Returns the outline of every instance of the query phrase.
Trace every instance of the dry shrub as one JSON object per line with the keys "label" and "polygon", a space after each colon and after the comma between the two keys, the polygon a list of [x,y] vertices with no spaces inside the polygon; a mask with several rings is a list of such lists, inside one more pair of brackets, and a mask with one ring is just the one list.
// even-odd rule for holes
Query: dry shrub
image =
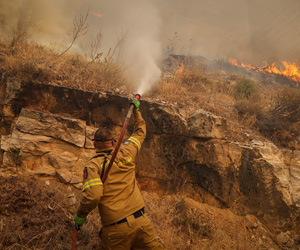
{"label": "dry shrub", "polygon": [[191,101],[192,105],[197,108],[202,108],[214,114],[218,115],[227,116],[228,110],[231,110],[232,104],[232,99],[231,95],[232,91],[232,87],[224,81],[209,78],[205,70],[200,67],[189,69],[185,69],[182,74],[178,76],[178,80],[180,85],[185,86],[187,94],[186,98]]}
{"label": "dry shrub", "polygon": [[224,96],[231,97],[232,95],[233,90],[231,84],[230,84],[226,81],[214,81],[212,87],[213,92],[222,94]]}
{"label": "dry shrub", "polygon": [[258,125],[263,134],[268,137],[272,139],[277,145],[286,147],[291,148],[300,147],[295,144],[299,144],[300,126],[300,90],[293,88],[286,88],[279,91],[274,99],[274,107],[265,115],[259,120]]}
{"label": "dry shrub", "polygon": [[184,107],[187,112],[185,114],[192,114],[198,109],[203,109],[220,116],[227,117],[231,116],[233,107],[232,86],[225,81],[212,79],[206,75],[204,70],[196,68],[184,69],[181,73],[165,75],[164,78],[146,95],[158,99],[163,100],[176,105],[180,108]]}
{"label": "dry shrub", "polygon": [[245,115],[249,116],[253,116],[258,117],[262,115],[263,111],[262,106],[259,99],[258,101],[257,98],[250,98],[248,99],[241,99],[236,101],[235,106],[235,107],[239,114],[243,116]]}
{"label": "dry shrub", "polygon": [[[76,212],[76,206],[70,205],[69,194],[74,195],[78,201],[82,192],[76,189],[72,189],[54,179],[48,179],[48,185],[42,177],[37,178],[32,176],[28,177],[23,176],[21,177],[0,178],[0,225],[1,229],[0,238],[0,249],[43,249],[66,250],[71,248],[72,239],[72,235],[74,228],[74,223],[73,219]],[[100,226],[98,211],[94,210],[89,216],[87,221],[78,234],[76,249],[80,250],[85,249],[99,249],[99,239],[98,234]]]}
{"label": "dry shrub", "polygon": [[173,217],[173,221],[172,221],[177,227],[181,227],[181,231],[186,233],[189,234],[192,232],[198,238],[209,238],[211,234],[211,227],[207,220],[203,215],[204,214],[194,214],[188,207],[184,198],[180,197],[176,200],[174,210],[171,212],[174,212]]}
{"label": "dry shrub", "polygon": [[11,41],[1,41],[0,52],[0,59],[1,63],[0,68],[2,84],[5,83],[8,77],[12,77],[19,78],[25,81],[32,81],[52,84],[57,85],[94,91],[105,89],[113,89],[121,86],[125,90],[129,89],[128,79],[124,72],[123,68],[111,59],[102,61],[95,60],[91,62],[86,58],[80,55],[73,55],[69,54],[59,55],[51,50],[32,42],[28,42],[28,35],[23,28],[19,28],[14,34]]}
{"label": "dry shrub", "polygon": [[290,132],[284,129],[278,129],[280,130],[275,130],[271,137],[271,138],[277,145],[281,145],[287,147],[288,147],[289,143],[293,138],[293,137]]}
{"label": "dry shrub", "polygon": [[185,99],[185,96],[187,96],[187,91],[185,87],[181,85],[177,78],[175,76],[174,78],[166,79],[162,79],[151,91],[150,96],[153,96],[158,99],[162,99],[168,102],[175,103],[181,102],[181,101]]}
{"label": "dry shrub", "polygon": [[168,249],[188,249],[193,250],[200,249],[203,244],[202,240],[206,240],[209,238],[210,230],[208,219],[200,212],[192,210],[191,208],[182,197],[172,196],[165,196],[162,198],[154,193],[149,193],[143,192],[143,196],[146,204],[146,211],[149,215],[159,236],[162,240],[167,250]]}
{"label": "dry shrub", "polygon": [[206,77],[203,71],[203,70],[195,68],[193,69],[187,69],[182,72],[182,74],[178,74],[181,84],[191,87],[195,86],[196,85],[201,85],[201,83],[205,85],[207,84],[211,84],[211,83]]}
{"label": "dry shrub", "polygon": [[23,24],[19,22],[16,27],[12,30],[12,33],[11,38],[9,42],[9,52],[12,54],[14,54],[22,52],[22,50],[27,50],[28,48],[28,41],[30,34],[29,36],[28,31],[26,27],[26,23],[24,24]]}
{"label": "dry shrub", "polygon": [[146,211],[153,223],[157,233],[164,243],[166,249],[191,250],[196,250],[200,249],[209,250],[223,249],[227,250],[236,249],[250,250],[255,249],[262,249],[260,243],[257,239],[264,234],[265,238],[263,243],[266,249],[276,248],[276,245],[268,235],[266,229],[258,227],[255,231],[248,227],[247,222],[243,216],[238,216],[227,210],[215,208],[206,204],[197,202],[189,198],[178,195],[161,196],[157,194],[149,192],[142,192],[146,205]]}
{"label": "dry shrub", "polygon": [[100,82],[103,87],[108,88],[109,88],[126,87],[127,91],[128,92],[132,92],[132,89],[129,82],[128,78],[125,74],[124,70],[121,66],[116,63],[112,61],[105,63],[100,63],[99,71],[99,75],[101,82]]}
{"label": "dry shrub", "polygon": [[275,107],[272,111],[273,115],[292,123],[295,123],[300,121],[300,91],[299,89],[291,88],[284,88],[284,89],[280,91],[275,99]]}

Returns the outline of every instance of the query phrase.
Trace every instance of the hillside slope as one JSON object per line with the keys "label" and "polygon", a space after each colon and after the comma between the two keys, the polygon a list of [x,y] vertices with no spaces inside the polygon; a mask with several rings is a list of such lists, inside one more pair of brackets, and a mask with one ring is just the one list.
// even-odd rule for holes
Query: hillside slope
{"label": "hillside slope", "polygon": [[[209,65],[188,61],[180,73],[176,63],[166,70],[160,82],[148,93],[143,96],[141,108],[148,125],[149,133],[137,162],[137,176],[146,204],[146,209],[167,249],[300,249],[299,215],[297,205],[298,191],[299,127],[297,95],[276,99],[279,85],[268,81],[255,83],[259,88],[260,98],[253,87],[253,98],[236,97],[236,87],[240,82],[249,84],[241,76],[219,71],[208,71]],[[119,66],[112,61],[92,63],[77,55],[60,56],[42,47],[20,40],[14,44],[1,42],[0,46],[1,100],[1,118],[0,249],[70,249],[73,226],[73,217],[80,198],[80,190],[70,183],[61,183],[53,164],[48,164],[51,172],[33,175],[22,163],[22,157],[30,155],[31,163],[37,163],[32,145],[24,140],[30,133],[25,122],[21,127],[20,113],[24,117],[31,112],[52,118],[56,115],[59,120],[77,119],[93,128],[110,124],[117,136],[134,89]],[[96,210],[89,216],[78,237],[78,249],[97,249],[99,242],[97,234],[101,225]],[[67,141],[67,146],[60,141],[66,140],[63,136],[55,137],[48,132],[49,138],[71,152],[71,142]],[[70,170],[79,176],[82,166],[76,166]],[[292,106],[284,106],[286,99],[295,101]],[[274,110],[274,99],[283,101]],[[12,82],[19,86],[14,89],[7,86]],[[15,160],[14,164],[6,160],[9,155]],[[13,135],[22,140],[12,141]],[[20,148],[9,148],[14,143]],[[292,88],[292,92],[297,94],[298,89]],[[277,146],[270,144],[271,139]],[[40,154],[45,154],[36,147]]]}
{"label": "hillside slope", "polygon": [[[61,183],[54,178],[45,178],[29,176],[14,176],[0,179],[0,199],[1,203],[0,226],[0,249],[55,249],[59,250],[70,249],[74,225],[73,216],[76,211],[73,198],[77,203],[80,198],[80,191],[69,186]],[[253,216],[237,216],[228,210],[220,209],[193,200],[180,195],[162,195],[152,191],[142,189],[142,194],[146,203],[146,211],[152,219],[158,234],[162,239],[167,249],[270,249],[281,249],[280,244],[268,230]],[[98,233],[100,226],[98,212],[94,211],[88,216],[87,222],[79,233],[78,238],[77,249],[97,249],[99,245]]]}

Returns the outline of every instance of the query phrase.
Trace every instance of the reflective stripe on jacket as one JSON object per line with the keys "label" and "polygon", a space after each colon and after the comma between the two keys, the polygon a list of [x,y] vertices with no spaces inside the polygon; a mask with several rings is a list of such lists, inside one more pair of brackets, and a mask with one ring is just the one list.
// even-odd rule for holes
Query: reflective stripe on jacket
{"label": "reflective stripe on jacket", "polygon": [[135,122],[134,127],[134,131],[128,141],[121,146],[106,180],[104,186],[100,178],[105,157],[107,157],[107,161],[105,165],[107,166],[113,153],[109,155],[104,151],[98,151],[95,157],[86,164],[87,172],[87,177],[84,181],[83,190],[83,197],[77,212],[78,217],[86,217],[88,213],[98,205],[99,211],[101,216],[102,224],[107,225],[114,223],[130,215],[141,208],[145,206],[145,205],[136,182],[135,173],[135,166],[134,161],[146,136],[146,124],[139,111],[133,113]]}

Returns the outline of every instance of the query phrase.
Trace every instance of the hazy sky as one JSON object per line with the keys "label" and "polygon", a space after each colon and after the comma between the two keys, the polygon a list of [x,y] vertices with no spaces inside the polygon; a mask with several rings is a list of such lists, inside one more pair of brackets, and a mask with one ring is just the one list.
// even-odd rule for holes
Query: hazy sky
{"label": "hazy sky", "polygon": [[[72,33],[74,16],[87,13],[90,9],[89,23],[90,27],[87,36],[80,38],[74,48],[82,52],[87,52],[89,40],[100,30],[103,34],[101,49],[105,52],[114,47],[120,34],[127,32],[127,38],[122,55],[124,60],[141,74],[136,76],[141,82],[141,78],[148,79],[151,75],[160,76],[155,64],[169,48],[176,54],[200,55],[213,59],[221,59],[234,58],[245,63],[260,65],[265,59],[270,62],[286,60],[293,61],[300,58],[300,0],[111,0],[107,1],[99,0],[0,0],[0,31],[2,35],[7,35],[18,22],[25,23],[33,35],[34,39],[44,43],[61,44],[64,48],[71,40],[69,35]],[[145,68],[152,68],[151,72],[144,72]],[[94,15],[101,13],[101,17]]]}
{"label": "hazy sky", "polygon": [[173,47],[174,53],[196,54],[206,56],[210,58],[221,58],[234,57],[243,61],[276,60],[293,60],[300,57],[300,0],[294,0],[153,0],[112,0],[108,1],[92,0],[0,0],[0,13],[1,29],[6,31],[15,25],[18,20],[24,22],[30,20],[31,29],[35,29],[37,37],[45,42],[51,40],[67,39],[66,35],[72,32],[73,18],[75,14],[84,13],[89,9],[104,16],[100,18],[90,15],[90,31],[94,33],[101,28],[103,35],[103,50],[114,45],[117,35],[123,30],[127,31],[131,37],[145,35],[149,37],[153,36],[161,45],[163,50]]}

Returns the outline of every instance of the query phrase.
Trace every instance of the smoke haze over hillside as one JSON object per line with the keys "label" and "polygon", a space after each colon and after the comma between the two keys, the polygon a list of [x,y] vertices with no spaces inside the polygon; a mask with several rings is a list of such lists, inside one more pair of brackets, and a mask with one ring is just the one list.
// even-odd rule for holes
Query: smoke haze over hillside
{"label": "smoke haze over hillside", "polygon": [[[85,0],[0,0],[0,10],[1,34],[7,34],[19,22],[26,22],[32,33],[34,38],[42,42],[63,43],[67,44],[71,40],[68,35],[72,33],[74,16],[80,14],[85,15],[88,9],[92,11],[89,18],[89,34],[77,41],[78,51],[85,52],[88,40],[100,30],[103,34],[101,49],[105,53],[116,44],[118,35],[126,31],[128,36],[123,48],[122,58],[136,71],[144,76],[136,75],[138,79],[145,77],[159,77],[159,71],[156,66],[164,52],[168,51],[177,54],[200,55],[213,59],[220,59],[235,58],[246,63],[259,64],[264,60],[273,61],[282,60],[293,61],[300,58],[300,0],[294,0],[204,0],[115,0],[107,1]],[[145,68],[151,68],[151,72],[145,73]]]}

